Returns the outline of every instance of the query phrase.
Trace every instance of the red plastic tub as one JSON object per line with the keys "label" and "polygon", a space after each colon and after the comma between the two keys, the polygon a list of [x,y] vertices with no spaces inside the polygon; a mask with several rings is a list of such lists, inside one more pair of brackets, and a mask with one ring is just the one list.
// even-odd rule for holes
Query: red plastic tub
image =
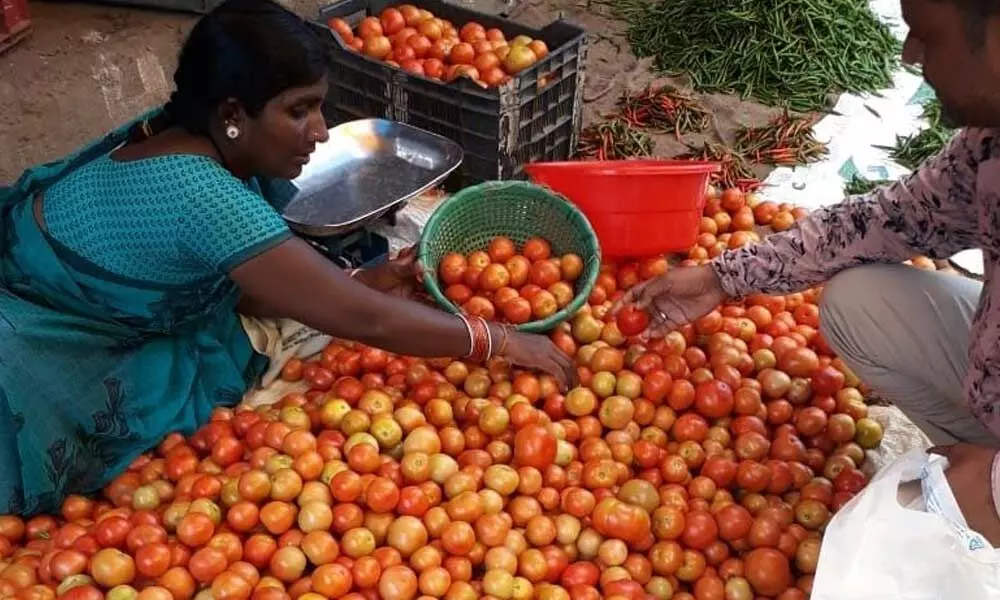
{"label": "red plastic tub", "polygon": [[4,52],[25,38],[31,31],[31,23],[27,4],[28,0],[0,0],[0,53]]}
{"label": "red plastic tub", "polygon": [[716,162],[634,160],[630,161],[581,161],[525,164],[525,170],[533,180],[563,195],[580,208],[591,223],[599,239],[603,256],[614,258],[634,257],[638,258],[688,249],[695,243],[705,202],[705,193],[710,175],[721,168]]}

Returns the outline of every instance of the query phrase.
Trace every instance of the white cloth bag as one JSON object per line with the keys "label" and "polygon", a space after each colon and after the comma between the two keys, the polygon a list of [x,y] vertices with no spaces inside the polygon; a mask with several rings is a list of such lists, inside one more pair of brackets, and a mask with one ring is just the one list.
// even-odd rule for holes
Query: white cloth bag
{"label": "white cloth bag", "polygon": [[266,388],[276,381],[285,363],[293,357],[304,359],[319,353],[328,345],[332,337],[317,331],[291,319],[265,319],[240,315],[243,327],[249,338],[252,346],[257,352],[266,356],[269,360],[268,369],[261,378],[260,387]]}
{"label": "white cloth bag", "polygon": [[830,522],[825,534],[811,599],[818,600],[1000,600],[1000,553],[979,534],[969,529],[944,475],[948,460],[916,449],[900,457],[875,476],[867,488],[841,509]]}

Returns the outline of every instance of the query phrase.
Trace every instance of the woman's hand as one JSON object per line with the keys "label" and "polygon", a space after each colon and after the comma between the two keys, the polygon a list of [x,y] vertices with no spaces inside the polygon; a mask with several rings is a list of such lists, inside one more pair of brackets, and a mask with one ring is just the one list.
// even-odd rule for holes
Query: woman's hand
{"label": "woman's hand", "polygon": [[727,298],[713,269],[707,265],[671,269],[666,273],[632,288],[611,308],[614,315],[626,305],[633,304],[638,308],[648,310],[652,322],[645,335],[651,337],[662,336],[674,329],[697,319],[713,310]]}
{"label": "woman's hand", "polygon": [[420,282],[420,268],[416,260],[417,254],[415,246],[403,250],[393,259],[370,269],[365,269],[356,274],[356,279],[371,288],[381,292],[412,299]]}
{"label": "woman's hand", "polygon": [[[520,367],[543,371],[555,377],[563,391],[575,384],[576,372],[573,360],[561,350],[547,336],[510,331],[508,335],[507,343],[503,356],[510,362]],[[495,344],[499,338],[494,337]]]}

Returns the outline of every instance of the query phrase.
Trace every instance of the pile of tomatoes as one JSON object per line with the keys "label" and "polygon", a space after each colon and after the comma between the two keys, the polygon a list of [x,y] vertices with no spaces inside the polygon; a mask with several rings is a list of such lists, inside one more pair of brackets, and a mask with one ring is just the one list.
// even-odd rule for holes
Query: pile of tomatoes
{"label": "pile of tomatoes", "polygon": [[537,237],[527,240],[520,250],[511,238],[500,236],[493,239],[485,250],[473,252],[467,256],[457,253],[449,253],[443,257],[438,267],[438,278],[444,288],[445,296],[469,315],[516,324],[547,318],[569,305],[575,295],[574,284],[581,275],[584,265],[582,258],[573,253],[554,258],[549,241]]}
{"label": "pile of tomatoes", "polygon": [[[746,194],[738,188],[719,190],[709,187],[697,240],[688,253],[688,258],[698,262],[716,257],[727,249],[733,249],[760,241],[761,236],[758,232],[762,230],[781,232],[788,230],[808,212],[804,208],[765,200],[755,193]],[[906,263],[917,268],[928,270],[937,270],[934,261],[924,256],[916,256]]]}
{"label": "pile of tomatoes", "polygon": [[[272,407],[217,409],[210,423],[188,438],[175,433],[134,463],[96,498],[69,497],[58,516],[0,517],[0,597],[133,600],[264,600],[294,598],[500,600],[801,600],[809,596],[825,526],[833,513],[866,485],[865,450],[879,445],[882,427],[868,416],[860,381],[830,350],[817,330],[819,289],[781,297],[757,296],[724,306],[660,339],[644,342],[634,336],[644,317],[638,310],[612,319],[608,306],[626,289],[668,268],[663,256],[638,262],[605,265],[585,308],[551,334],[556,344],[577,359],[579,385],[561,394],[552,378],[510,368],[500,359],[479,366],[452,359],[421,360],[341,341],[330,344],[316,360],[286,363],[281,378],[303,384]],[[710,218],[717,224],[743,222],[749,208],[726,194],[709,198],[723,208]],[[507,242],[495,241],[482,263],[507,267],[515,255]],[[519,249],[527,264],[551,260],[542,240]],[[716,245],[740,231],[719,227]]]}
{"label": "pile of tomatoes", "polygon": [[438,18],[429,11],[407,4],[386,8],[377,16],[366,16],[354,30],[344,19],[331,18],[328,25],[347,46],[374,59],[381,60],[413,74],[440,81],[450,82],[460,77],[466,77],[485,87],[498,86],[548,55],[549,50],[544,41],[521,35],[508,40],[504,32],[496,28],[487,28],[473,21],[458,26],[445,19]]}

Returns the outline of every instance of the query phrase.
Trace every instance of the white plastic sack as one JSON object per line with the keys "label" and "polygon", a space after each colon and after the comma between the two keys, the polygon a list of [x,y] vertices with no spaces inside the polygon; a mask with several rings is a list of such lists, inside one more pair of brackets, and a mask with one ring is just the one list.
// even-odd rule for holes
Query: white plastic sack
{"label": "white plastic sack", "polygon": [[874,477],[867,488],[839,511],[827,526],[811,598],[817,600],[1000,600],[1000,554],[981,536],[968,528],[944,475],[948,460],[916,450],[902,456]]}

